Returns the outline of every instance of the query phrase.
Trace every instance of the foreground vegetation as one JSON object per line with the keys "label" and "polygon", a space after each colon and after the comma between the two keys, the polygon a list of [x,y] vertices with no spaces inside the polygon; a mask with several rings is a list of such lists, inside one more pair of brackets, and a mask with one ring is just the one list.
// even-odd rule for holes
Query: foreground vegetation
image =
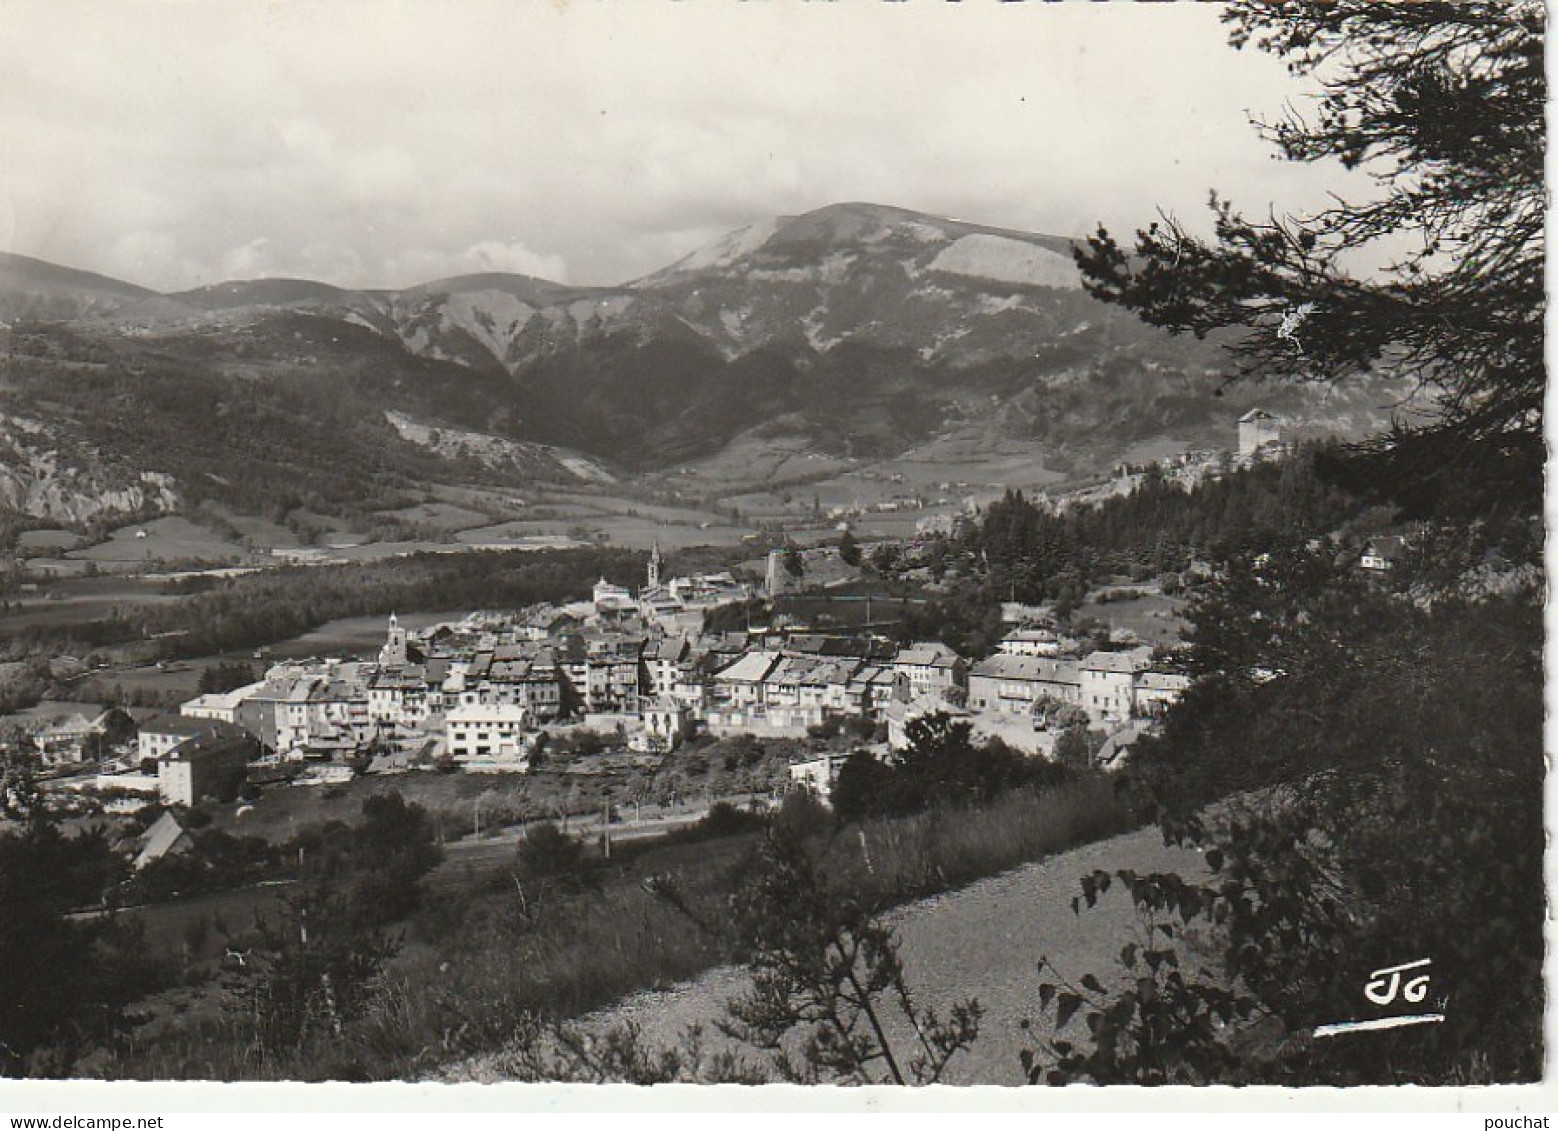
{"label": "foreground vegetation", "polygon": [[[103,889],[103,875],[77,872],[52,904],[38,904],[27,888],[5,888],[4,922],[57,932],[48,962],[97,987],[90,970],[121,980],[122,992],[81,1002],[82,1014],[56,1007],[43,1031],[20,1028],[27,999],[0,992],[7,1073],[147,1078],[389,1079],[427,1076],[454,1060],[509,1047],[528,1024],[577,1016],[638,990],[691,978],[714,965],[739,959],[750,945],[727,913],[732,896],[752,889],[775,865],[764,846],[775,836],[803,846],[826,882],[814,896],[872,917],[894,906],[1120,830],[1133,821],[1107,779],[1086,775],[1042,788],[1016,788],[979,807],[938,807],[910,816],[843,825],[804,794],[793,795],[772,818],[717,805],[702,825],[657,843],[619,846],[610,861],[546,824],[532,827],[507,865],[475,876],[441,864],[429,814],[391,793],[367,798],[359,823],[306,828],[279,852],[229,840],[232,858],[260,875],[290,877],[276,911],[247,922],[196,922],[163,960],[133,964],[101,944],[101,931],[133,931],[133,918],[109,916],[84,925],[63,914]],[[0,847],[56,844],[55,834],[41,824],[0,838]],[[22,957],[20,936],[4,954],[29,970],[43,959]]]}
{"label": "foreground vegetation", "polygon": [[[1337,201],[1318,214],[1249,220],[1215,199],[1214,238],[1201,241],[1172,219],[1139,231],[1128,249],[1101,230],[1078,255],[1089,291],[1176,333],[1238,329],[1233,360],[1241,373],[1346,380],[1376,364],[1413,377],[1431,393],[1431,411],[1339,459],[1330,476],[1416,523],[1415,551],[1380,584],[1363,583],[1324,540],[1274,539],[1254,552],[1235,553],[1192,608],[1195,685],[1133,770],[1140,790],[1158,802],[1166,835],[1205,848],[1213,882],[1102,871],[1084,884],[1084,903],[1110,884],[1125,886],[1149,923],[1147,940],[1120,952],[1129,988],[1109,993],[1093,972],[1051,971],[1041,991],[1061,1035],[1033,1049],[1027,1067],[1033,1081],[1119,1083],[1476,1084],[1539,1080],[1543,1064],[1542,561],[1544,19],[1542,5],[1539,4],[1232,3],[1224,12],[1235,46],[1255,45],[1323,84],[1316,119],[1288,118],[1265,131],[1285,159],[1338,161],[1376,174],[1368,202]],[[1350,271],[1359,248],[1411,234],[1414,249],[1363,280]],[[1415,994],[1364,994],[1375,973],[1408,962],[1425,975]],[[1441,1021],[1328,1035],[1320,1026],[1419,1012]],[[1187,932],[1205,940],[1200,958],[1186,948]]]}

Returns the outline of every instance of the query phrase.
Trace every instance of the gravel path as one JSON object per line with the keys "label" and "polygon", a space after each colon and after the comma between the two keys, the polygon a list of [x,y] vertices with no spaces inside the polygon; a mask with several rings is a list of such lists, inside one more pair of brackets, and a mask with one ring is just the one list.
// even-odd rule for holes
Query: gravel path
{"label": "gravel path", "polygon": [[[1206,875],[1206,867],[1197,852],[1165,847],[1155,827],[1085,846],[905,907],[892,915],[910,988],[940,1009],[960,998],[976,998],[985,1010],[977,1043],[953,1062],[946,1083],[1013,1085],[1024,1084],[1018,1053],[1032,1042],[1018,1027],[1024,1017],[1039,1022],[1037,961],[1044,955],[1073,982],[1092,972],[1107,984],[1117,974],[1119,949],[1133,937],[1136,919],[1129,901],[1116,885],[1094,908],[1075,915],[1070,907],[1081,877],[1097,869],[1131,868],[1139,872],[1174,871],[1189,879]],[[743,991],[748,982],[742,968],[726,966],[711,970],[697,980],[665,990],[638,994],[583,1021],[590,1027],[630,1021],[641,1027],[647,1045],[658,1047],[674,1045],[688,1025],[702,1025],[708,1046],[729,1046],[756,1060],[751,1050],[727,1041],[714,1030],[726,1002]],[[449,1078],[490,1082],[505,1079],[502,1053],[468,1062],[451,1072]]]}

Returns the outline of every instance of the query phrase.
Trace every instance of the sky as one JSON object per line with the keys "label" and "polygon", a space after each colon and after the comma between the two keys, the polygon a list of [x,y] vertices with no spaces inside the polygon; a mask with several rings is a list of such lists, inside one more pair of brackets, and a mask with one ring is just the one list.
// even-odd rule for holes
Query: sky
{"label": "sky", "polygon": [[1271,56],[1230,48],[1212,6],[749,0],[114,0],[0,0],[0,248],[170,291],[236,278],[300,276],[346,286],[400,287],[468,271],[508,270],[575,284],[617,284],[656,270],[738,226],[847,200],[890,204],[992,225],[1067,235],[1143,226],[1161,207],[1199,225],[1212,187],[1251,212],[1316,208],[1338,173],[1277,162],[1247,120],[1305,106],[1310,93]]}

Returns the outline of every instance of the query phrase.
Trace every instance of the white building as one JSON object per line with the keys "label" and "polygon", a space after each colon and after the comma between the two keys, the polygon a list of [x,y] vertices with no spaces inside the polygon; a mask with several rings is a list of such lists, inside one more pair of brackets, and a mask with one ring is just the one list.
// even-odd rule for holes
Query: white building
{"label": "white building", "polygon": [[446,751],[457,761],[498,761],[529,764],[522,738],[529,715],[525,708],[505,703],[472,703],[453,708],[445,718]]}
{"label": "white building", "polygon": [[1276,417],[1262,409],[1255,408],[1246,413],[1238,422],[1239,438],[1239,454],[1241,458],[1252,458],[1263,446],[1281,443],[1280,423]]}
{"label": "white building", "polygon": [[182,704],[179,711],[183,717],[195,719],[213,719],[228,723],[236,724],[239,707],[247,698],[265,687],[263,680],[225,692],[203,694]]}
{"label": "white building", "polygon": [[1370,540],[1365,549],[1359,563],[1361,568],[1376,572],[1390,572],[1403,555],[1405,544],[1404,538],[1396,536],[1381,536]]}
{"label": "white building", "polygon": [[161,758],[181,744],[193,738],[209,737],[230,740],[245,737],[246,731],[224,720],[191,718],[164,714],[143,723],[139,727],[137,741],[137,757],[143,761]]}
{"label": "white building", "polygon": [[1146,656],[1133,652],[1099,652],[1091,653],[1080,665],[1081,705],[1094,723],[1109,721],[1123,722],[1131,717],[1135,702],[1135,674],[1146,667]]}
{"label": "white building", "polygon": [[642,714],[645,730],[650,738],[668,748],[674,748],[680,742],[684,725],[688,715],[686,707],[673,697],[666,695],[657,698],[653,703],[644,707]]}
{"label": "white building", "polygon": [[716,700],[738,708],[750,708],[765,705],[765,680],[781,659],[779,653],[766,651],[753,651],[745,654],[733,663],[716,673],[713,681]]}
{"label": "white building", "polygon": [[1135,714],[1139,717],[1157,717],[1178,701],[1190,684],[1190,678],[1182,674],[1147,671],[1137,673],[1135,678],[1134,693]]}
{"label": "white building", "polygon": [[851,755],[840,753],[824,753],[791,764],[789,769],[792,786],[805,789],[826,803],[830,801],[832,789],[838,778],[840,770]]}
{"label": "white building", "polygon": [[892,657],[891,664],[894,671],[907,677],[911,695],[944,695],[951,690],[964,684],[967,677],[967,663],[952,649],[939,642],[921,642],[900,650]]}
{"label": "white building", "polygon": [[1016,656],[1057,656],[1060,651],[1059,635],[1055,632],[1044,628],[1021,628],[1010,633],[1000,641],[998,648],[1001,654]]}
{"label": "white building", "polygon": [[637,604],[628,589],[609,582],[602,577],[594,586],[592,592],[592,603],[596,614],[613,615],[620,615],[637,611]]}

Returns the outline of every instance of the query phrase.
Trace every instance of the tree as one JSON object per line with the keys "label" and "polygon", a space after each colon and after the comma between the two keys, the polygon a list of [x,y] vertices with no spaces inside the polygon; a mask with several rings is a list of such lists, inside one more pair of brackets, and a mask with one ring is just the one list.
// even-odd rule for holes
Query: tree
{"label": "tree", "polygon": [[[1543,454],[1544,7],[1535,0],[1264,2],[1241,0],[1224,9],[1233,45],[1271,52],[1320,86],[1318,115],[1256,124],[1286,161],[1335,161],[1370,175],[1375,191],[1365,199],[1341,201],[1316,214],[1250,220],[1213,194],[1214,239],[1201,241],[1171,216],[1138,231],[1132,249],[1123,248],[1104,227],[1076,253],[1088,293],[1134,311],[1156,326],[1197,336],[1237,329],[1228,343],[1238,374],[1337,381],[1380,368],[1418,382],[1433,398],[1434,415],[1426,425],[1399,427],[1366,447],[1355,481],[1381,480],[1392,499],[1421,514],[1453,507],[1466,514],[1511,497],[1521,515],[1536,511]],[[1387,256],[1386,265],[1368,276],[1354,273],[1361,255]]]}
{"label": "tree", "polygon": [[[1129,252],[1102,229],[1077,255],[1089,291],[1173,332],[1225,332],[1238,374],[1342,381],[1373,368],[1413,379],[1430,395],[1428,419],[1321,461],[1331,478],[1429,522],[1421,557],[1385,586],[1360,579],[1339,547],[1320,538],[1232,538],[1214,581],[1199,588],[1192,611],[1194,684],[1130,771],[1136,791],[1158,804],[1166,836],[1204,849],[1210,880],[1100,872],[1082,884],[1087,904],[1116,881],[1146,917],[1145,937],[1121,950],[1125,987],[1110,991],[1095,977],[1040,986],[1058,1033],[1027,1061],[1031,1079],[1113,1082],[1488,1083],[1537,1078],[1542,1067],[1542,623],[1535,587],[1494,598],[1466,582],[1486,546],[1536,562],[1542,447],[1543,8],[1535,2],[1281,3],[1227,7],[1234,44],[1270,51],[1321,85],[1319,116],[1261,127],[1288,161],[1335,160],[1373,175],[1375,194],[1313,215],[1249,221],[1214,196],[1214,240],[1196,240],[1172,217],[1138,232]],[[1360,1015],[1370,970],[1427,956],[1444,1021],[1365,1041],[1316,1039],[1315,1026]],[[1360,252],[1395,256],[1370,275],[1352,274]],[[1092,1038],[1084,1046],[1060,1034],[1079,1015]]]}
{"label": "tree", "polygon": [[539,881],[557,880],[571,881],[578,876],[584,864],[582,843],[562,831],[552,822],[541,822],[530,826],[516,849],[516,860],[524,875]]}
{"label": "tree", "polygon": [[[399,950],[400,942],[365,922],[350,897],[326,884],[308,883],[284,898],[285,913],[278,922],[255,921],[261,945],[249,951],[244,966],[231,977],[232,1009],[249,1027],[249,1047],[261,1062],[285,1063],[311,1041],[339,1042],[347,1024],[367,1010],[388,963]],[[343,1069],[318,1063],[329,1076],[343,1076]]]}
{"label": "tree", "polygon": [[840,823],[845,824],[862,820],[879,813],[882,799],[891,788],[893,780],[893,769],[871,754],[863,751],[856,751],[845,760],[831,790],[830,801]]}
{"label": "tree", "polygon": [[796,1083],[931,1084],[941,1079],[952,1059],[976,1040],[982,1009],[973,999],[954,1002],[945,1017],[918,1001],[906,980],[894,933],[859,897],[830,885],[826,868],[809,841],[776,828],[768,840],[759,873],[739,890],[733,901],[737,934],[752,972],[752,990],[727,1005],[729,1020],[720,1025],[727,1034],[769,1052],[781,1078]]}
{"label": "tree", "polygon": [[840,539],[838,548],[840,559],[846,564],[853,567],[858,567],[862,560],[862,551],[857,540],[851,531],[845,530]]}
{"label": "tree", "polygon": [[[1542,1066],[1542,629],[1540,609],[1520,600],[1440,600],[1426,607],[1358,578],[1329,552],[1297,549],[1269,555],[1264,562],[1236,561],[1199,597],[1193,612],[1195,685],[1170,714],[1161,740],[1145,742],[1129,775],[1133,792],[1155,803],[1169,838],[1201,847],[1212,874],[1205,880],[1117,871],[1086,880],[1080,897],[1090,905],[1113,882],[1126,888],[1146,921],[1143,936],[1121,952],[1125,989],[1106,992],[1097,976],[1040,990],[1061,1031],[1073,1015],[1086,1020],[1091,1042],[1084,1046],[1061,1032],[1028,1064],[1033,1079],[1110,1083],[1239,1082],[1306,1084],[1505,1082],[1537,1078]],[[1315,1026],[1368,1014],[1362,990],[1373,969],[1429,957],[1436,1003],[1444,999],[1445,1022],[1374,1039],[1316,1040]]]}
{"label": "tree", "polygon": [[910,720],[906,727],[906,746],[887,764],[862,751],[845,760],[830,799],[841,824],[872,817],[909,815],[935,806],[980,805],[1013,788],[1026,785],[1051,786],[1070,778],[1070,771],[1050,762],[1026,758],[997,740],[975,744],[970,723],[957,720],[945,712],[936,712]]}
{"label": "tree", "polygon": [[198,692],[202,694],[226,692],[255,682],[256,676],[251,664],[241,661],[236,661],[229,663],[219,663],[208,667],[203,670],[197,686]]}
{"label": "tree", "polygon": [[128,1028],[127,1006],[157,987],[158,974],[141,937],[111,914],[73,919],[72,913],[99,908],[126,868],[100,828],[66,837],[43,809],[34,807],[24,814],[25,824],[17,831],[0,834],[0,967],[7,972],[0,980],[0,1075],[68,1076],[77,1058]]}
{"label": "tree", "polygon": [[115,707],[105,711],[103,718],[103,736],[106,743],[111,747],[122,745],[133,741],[138,733],[138,728],[133,718],[122,708]]}

